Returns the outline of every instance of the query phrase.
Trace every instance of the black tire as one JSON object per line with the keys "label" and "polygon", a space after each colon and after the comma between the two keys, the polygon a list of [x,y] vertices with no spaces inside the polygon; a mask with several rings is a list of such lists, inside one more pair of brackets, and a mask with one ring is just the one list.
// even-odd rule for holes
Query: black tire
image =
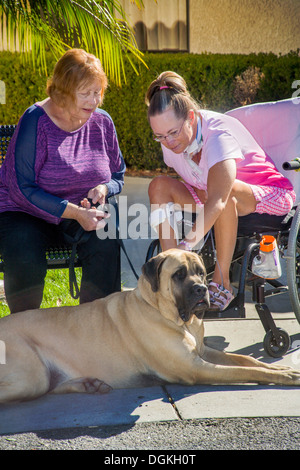
{"label": "black tire", "polygon": [[161,252],[161,248],[160,244],[159,239],[155,239],[150,243],[146,256],[145,262],[149,261],[153,256],[155,256]]}
{"label": "black tire", "polygon": [[299,235],[300,227],[300,205],[298,205],[292,222],[290,231],[289,236],[287,250],[287,281],[289,293],[291,304],[297,320],[300,324],[300,302],[299,298],[300,294],[300,233]]}
{"label": "black tire", "polygon": [[290,338],[287,332],[281,328],[277,328],[278,333],[280,338],[276,339],[272,331],[271,330],[267,331],[263,342],[264,348],[268,355],[272,357],[277,358],[284,356],[290,347]]}

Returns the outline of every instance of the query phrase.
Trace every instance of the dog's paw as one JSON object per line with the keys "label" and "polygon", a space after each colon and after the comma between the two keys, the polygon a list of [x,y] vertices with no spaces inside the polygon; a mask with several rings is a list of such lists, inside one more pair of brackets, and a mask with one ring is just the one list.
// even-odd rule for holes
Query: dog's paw
{"label": "dog's paw", "polygon": [[102,381],[96,378],[82,377],[77,378],[69,380],[60,384],[51,391],[51,393],[83,393],[96,394],[94,393],[103,394],[108,393],[112,389],[109,385]]}
{"label": "dog's paw", "polygon": [[109,385],[102,381],[96,378],[83,378],[82,380],[82,384],[85,388],[85,393],[94,394],[92,393],[97,393],[102,394],[109,393],[112,389]]}
{"label": "dog's paw", "polygon": [[283,370],[279,372],[283,380],[281,381],[282,385],[300,386],[300,371],[291,368],[289,369]]}

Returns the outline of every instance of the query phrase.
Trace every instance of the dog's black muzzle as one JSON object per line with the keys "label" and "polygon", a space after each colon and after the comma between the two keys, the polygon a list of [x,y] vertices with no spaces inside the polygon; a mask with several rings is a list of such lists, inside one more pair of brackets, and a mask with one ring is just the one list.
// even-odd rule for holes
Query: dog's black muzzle
{"label": "dog's black muzzle", "polygon": [[197,284],[193,284],[189,290],[189,292],[186,296],[185,300],[181,306],[178,306],[178,309],[180,317],[184,322],[187,322],[193,314],[196,315],[197,318],[202,319],[206,310],[209,308],[210,304],[209,299],[208,287],[204,284],[195,283]]}

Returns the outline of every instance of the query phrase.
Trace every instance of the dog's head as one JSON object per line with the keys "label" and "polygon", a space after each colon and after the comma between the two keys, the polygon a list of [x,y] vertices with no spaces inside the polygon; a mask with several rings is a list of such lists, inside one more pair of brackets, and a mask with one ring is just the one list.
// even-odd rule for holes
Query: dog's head
{"label": "dog's head", "polygon": [[139,281],[139,287],[143,296],[147,301],[160,310],[161,314],[178,324],[189,321],[194,313],[200,320],[209,306],[209,296],[206,284],[206,273],[204,265],[200,256],[194,253],[176,249],[172,249],[161,253],[151,259],[142,266],[142,275]]}

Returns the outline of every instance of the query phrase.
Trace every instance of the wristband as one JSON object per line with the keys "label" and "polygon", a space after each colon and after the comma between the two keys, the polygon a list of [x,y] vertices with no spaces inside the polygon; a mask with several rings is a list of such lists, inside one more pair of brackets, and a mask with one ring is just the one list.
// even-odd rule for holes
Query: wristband
{"label": "wristband", "polygon": [[192,251],[192,248],[190,244],[184,240],[181,240],[179,243],[179,245],[184,245],[186,247],[187,251]]}

